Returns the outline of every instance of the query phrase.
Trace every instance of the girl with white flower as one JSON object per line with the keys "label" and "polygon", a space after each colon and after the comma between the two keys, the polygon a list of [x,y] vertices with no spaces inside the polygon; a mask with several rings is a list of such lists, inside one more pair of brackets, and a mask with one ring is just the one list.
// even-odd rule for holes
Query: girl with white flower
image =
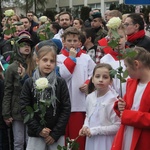
{"label": "girl with white flower", "polygon": [[33,112],[33,116],[28,118],[27,119],[26,123],[28,127],[28,133],[29,137],[27,146],[26,150],[56,150],[58,145],[64,145],[65,141],[65,137],[64,137],[66,125],[68,121],[70,113],[71,107],[69,93],[65,80],[57,76],[55,71],[56,63],[57,50],[55,45],[51,43],[46,43],[43,41],[38,44],[35,49],[37,69],[36,69],[32,78],[28,78],[25,82],[22,90],[21,97],[21,103],[20,101],[21,109],[21,114],[25,119],[29,114],[27,108],[31,108],[33,110],[37,110]]}
{"label": "girl with white flower", "polygon": [[[100,63],[109,63],[113,68],[113,69],[117,70],[120,66],[121,65],[123,69],[124,72],[125,68],[123,59],[122,59],[119,60],[119,56],[122,50],[123,51],[124,51],[126,47],[126,42],[127,40],[124,27],[121,23],[121,21],[118,17],[114,17],[112,18],[111,18],[107,24],[107,25],[109,28],[109,39],[105,38],[102,39],[98,41],[98,43],[100,46],[104,56],[100,59]],[[113,86],[116,91],[121,95],[125,93],[125,83],[122,83],[122,92],[120,86],[120,81],[115,75],[114,82]],[[109,46],[109,43],[114,37],[112,32],[116,32],[116,35],[118,35],[118,43],[116,43],[117,45],[113,47]],[[119,63],[120,61],[120,65]]]}

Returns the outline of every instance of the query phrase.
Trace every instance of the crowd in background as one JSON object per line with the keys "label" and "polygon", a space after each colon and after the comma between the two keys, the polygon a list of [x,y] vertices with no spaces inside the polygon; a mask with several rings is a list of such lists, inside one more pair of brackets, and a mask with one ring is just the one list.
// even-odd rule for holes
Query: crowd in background
{"label": "crowd in background", "polygon": [[[1,22],[0,33],[0,130],[0,150],[33,150],[56,150],[56,146],[65,142],[61,138],[69,137],[73,139],[80,136],[77,140],[79,144],[79,150],[130,150],[149,150],[150,143],[143,140],[150,137],[150,123],[146,123],[150,120],[149,109],[149,101],[144,96],[150,97],[148,91],[150,78],[148,64],[150,60],[149,51],[150,53],[150,12],[147,20],[144,19],[144,15],[141,13],[122,14],[119,10],[107,10],[103,17],[98,9],[90,10],[89,17],[84,21],[79,18],[73,18],[72,14],[68,12],[61,12],[56,15],[54,21],[46,16],[36,17],[32,11],[27,12],[26,16],[21,17],[16,14],[10,17],[4,16]],[[53,104],[53,107],[47,110],[47,121],[50,128],[38,125],[39,118],[36,116],[25,124],[23,121],[26,113],[25,108],[29,99],[33,102],[28,102],[32,107],[35,102],[35,97],[38,99],[34,94],[35,86],[30,79],[34,80],[45,76],[53,86],[48,85],[52,92],[50,96],[54,94],[61,101]],[[130,81],[122,84],[122,89],[120,89],[120,80],[117,78],[112,78],[109,73],[109,70],[119,68],[120,62],[123,70],[128,70],[130,77],[141,81],[139,84],[135,81]],[[112,38],[112,34],[107,25],[112,18],[120,18],[121,24],[117,29],[120,38],[117,48],[110,47],[108,43]],[[118,51],[127,49],[125,48],[135,48],[138,53],[134,58],[137,62],[127,59],[119,61],[118,56]],[[101,75],[103,79],[105,87],[99,94],[98,79]],[[47,74],[43,70],[42,65],[49,61],[52,68]],[[8,34],[8,27],[16,27],[13,33]],[[37,149],[36,144],[37,140],[42,146]],[[52,147],[44,147],[45,142],[47,145],[56,145]],[[128,93],[134,102],[130,102],[129,98]],[[130,69],[130,63],[136,67]],[[143,81],[142,75],[148,80]],[[137,91],[134,89],[138,84]],[[132,75],[137,72],[137,76]],[[126,101],[124,104],[123,96]],[[134,101],[137,97],[137,103]],[[42,140],[33,138],[42,138]],[[130,93],[129,89],[133,89]],[[138,119],[134,122],[134,118]],[[49,114],[53,119],[48,116]],[[129,117],[130,113],[132,117]],[[143,102],[145,99],[146,103]]]}

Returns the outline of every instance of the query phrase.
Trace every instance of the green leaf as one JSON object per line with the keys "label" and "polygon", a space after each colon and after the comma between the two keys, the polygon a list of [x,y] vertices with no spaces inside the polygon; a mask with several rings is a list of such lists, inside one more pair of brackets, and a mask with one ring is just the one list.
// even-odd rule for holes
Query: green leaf
{"label": "green leaf", "polygon": [[26,106],[26,109],[29,114],[33,113],[33,108],[30,106]]}
{"label": "green leaf", "polygon": [[120,40],[118,39],[120,39],[120,35],[118,33],[117,29],[111,29],[112,36],[116,39]]}
{"label": "green leaf", "polygon": [[111,78],[114,78],[117,73],[117,71],[113,69],[111,71],[110,69],[110,74]]}
{"label": "green leaf", "polygon": [[16,26],[23,25],[23,23],[21,22],[15,22],[17,23],[13,23],[13,25],[18,25]]}
{"label": "green leaf", "polygon": [[34,110],[37,110],[38,108],[38,106],[36,102],[33,106]]}
{"label": "green leaf", "polygon": [[118,71],[118,73],[123,73],[123,67],[121,66],[117,69]]}
{"label": "green leaf", "polygon": [[108,42],[108,46],[109,46],[113,49],[117,47],[118,45],[118,44],[116,40],[112,40]]}
{"label": "green leaf", "polygon": [[34,112],[30,114],[30,118],[31,120],[34,116]]}
{"label": "green leaf", "polygon": [[6,35],[10,35],[12,33],[11,29],[7,29],[5,30],[4,31],[5,36]]}
{"label": "green leaf", "polygon": [[41,41],[47,40],[46,36],[43,34],[39,34],[39,37]]}
{"label": "green leaf", "polygon": [[127,78],[128,76],[128,71],[126,69],[123,73],[123,78]]}
{"label": "green leaf", "polygon": [[24,123],[26,123],[30,118],[30,114],[29,114],[27,115],[26,115],[24,119]]}
{"label": "green leaf", "polygon": [[131,48],[127,48],[125,51],[125,54],[123,56],[124,60],[126,57],[134,58],[137,54],[137,52],[132,50]]}
{"label": "green leaf", "polygon": [[11,29],[12,34],[14,34],[16,31],[16,27],[14,25]]}

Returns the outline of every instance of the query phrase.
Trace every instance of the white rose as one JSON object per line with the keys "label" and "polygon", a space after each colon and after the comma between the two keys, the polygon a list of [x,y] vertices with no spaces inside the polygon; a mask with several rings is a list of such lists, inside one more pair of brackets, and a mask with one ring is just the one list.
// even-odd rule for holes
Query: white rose
{"label": "white rose", "polygon": [[48,82],[47,78],[43,77],[44,78],[40,78],[36,80],[35,85],[36,83],[36,88],[40,90],[43,90],[48,87]]}
{"label": "white rose", "polygon": [[4,14],[6,17],[10,17],[16,14],[14,12],[12,9],[8,9],[10,10],[6,10],[4,13]]}
{"label": "white rose", "polygon": [[11,45],[14,45],[14,41],[11,41]]}
{"label": "white rose", "polygon": [[108,28],[113,29],[117,29],[121,24],[121,19],[118,17],[114,17],[110,19],[106,25]]}
{"label": "white rose", "polygon": [[45,22],[48,20],[46,16],[41,16],[39,19],[40,21],[44,23]]}

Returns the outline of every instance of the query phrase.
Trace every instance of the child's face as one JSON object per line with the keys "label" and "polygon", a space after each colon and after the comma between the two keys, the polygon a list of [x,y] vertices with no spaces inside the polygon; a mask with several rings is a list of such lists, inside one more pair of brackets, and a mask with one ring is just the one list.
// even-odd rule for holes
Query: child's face
{"label": "child's face", "polygon": [[125,32],[122,30],[118,30],[118,34],[120,35],[119,48],[119,50],[124,50],[125,49],[126,37]]}
{"label": "child's face", "polygon": [[40,59],[36,58],[36,64],[38,65],[40,72],[43,77],[46,76],[54,70],[56,63],[55,56],[54,58],[54,53],[53,52],[49,52],[41,58]]}
{"label": "child's face", "polygon": [[67,35],[63,42],[64,46],[65,47],[70,50],[70,48],[75,48],[76,49],[80,47],[81,43],[78,37],[78,35],[74,35],[70,34],[71,35]]}
{"label": "child's face", "polygon": [[112,82],[111,77],[110,79],[110,74],[108,69],[104,67],[100,67],[102,68],[97,68],[93,77],[92,78],[92,82],[97,90],[99,91],[103,91],[103,92],[107,91],[109,86]]}
{"label": "child's face", "polygon": [[[136,69],[136,64],[135,66],[136,61],[135,61],[133,66],[132,66],[125,60],[124,59],[124,64],[128,73],[128,75],[132,78],[137,79],[138,73]],[[140,74],[141,74],[141,73],[140,72]]]}
{"label": "child's face", "polygon": [[26,42],[23,42],[19,44],[20,46],[20,53],[24,55],[29,55],[31,52],[31,48],[30,44]]}

